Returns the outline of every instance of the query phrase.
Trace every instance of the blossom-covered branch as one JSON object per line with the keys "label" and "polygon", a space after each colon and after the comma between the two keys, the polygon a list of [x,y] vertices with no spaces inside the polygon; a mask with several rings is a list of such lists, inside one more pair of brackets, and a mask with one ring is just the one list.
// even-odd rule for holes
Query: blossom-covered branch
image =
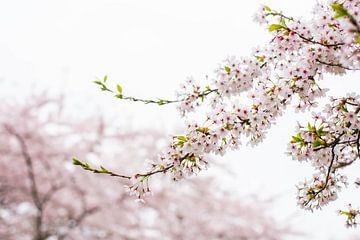
{"label": "blossom-covered branch", "polygon": [[[168,146],[150,166],[150,172],[166,172],[176,180],[196,173],[207,167],[209,154],[224,154],[229,149],[238,149],[243,141],[251,145],[259,144],[265,137],[267,132],[290,105],[295,101],[295,111],[309,110],[318,105],[317,99],[324,96],[327,90],[320,87],[324,74],[346,74],[347,71],[360,69],[359,49],[360,45],[359,16],[358,12],[359,1],[348,0],[342,2],[332,1],[328,4],[317,3],[311,20],[302,20],[288,17],[263,5],[254,18],[270,32],[272,39],[267,45],[255,49],[250,57],[229,57],[215,70],[216,74],[205,88],[202,88],[190,77],[178,92],[178,96],[184,96],[177,107],[185,117],[188,126],[184,133],[173,137]],[[299,203],[308,209],[319,208],[337,197],[337,192],[346,182],[346,177],[337,173],[336,170],[351,164],[348,159],[351,155],[351,161],[355,161],[353,154],[356,149],[359,125],[358,121],[358,97],[355,93],[350,95],[344,100],[335,101],[330,107],[341,108],[329,121],[322,117],[320,126],[312,125],[307,129],[299,128],[300,132],[292,146],[292,150],[303,159],[310,158],[318,172],[311,181],[299,185]],[[151,174],[135,182],[131,190],[144,192]],[[198,114],[194,120],[187,113],[194,110],[201,102],[207,108],[207,112],[203,117]],[[104,90],[109,91],[104,82],[97,82]],[[217,93],[204,99],[205,91],[209,94],[213,91]],[[306,139],[301,134],[307,134],[315,139]],[[171,166],[165,171],[159,171],[165,166]],[[122,87],[117,91],[122,97]],[[314,155],[304,155],[308,150]],[[165,104],[177,101],[164,101]],[[137,197],[145,194],[136,193]]]}
{"label": "blossom-covered branch", "polygon": [[346,97],[335,99],[331,99],[331,104],[328,104],[324,110],[325,116],[317,114],[313,114],[314,124],[308,123],[307,127],[299,125],[299,133],[293,136],[290,144],[288,153],[295,159],[301,161],[308,161],[313,165],[317,172],[310,181],[306,181],[298,185],[298,201],[299,205],[306,209],[320,208],[328,203],[337,199],[338,192],[349,183],[345,175],[338,173],[339,170],[349,166],[359,159],[360,153],[359,144],[360,146],[360,96],[349,95]]}
{"label": "blossom-covered branch", "polygon": [[192,91],[189,95],[188,93],[184,94],[178,94],[178,100],[172,100],[160,99],[156,100],[150,99],[143,99],[130,96],[123,95],[123,89],[120,85],[116,85],[116,90],[113,90],[108,87],[107,82],[108,78],[106,74],[103,79],[94,81],[94,83],[100,86],[102,91],[106,91],[114,94],[115,97],[119,99],[132,101],[135,102],[141,102],[147,104],[151,104],[164,105],[174,103],[180,103],[184,105],[190,105],[191,102],[199,100],[204,101],[204,98],[213,93],[218,93],[218,89],[210,89],[208,86],[203,89],[198,85],[194,84],[191,79],[188,79],[187,84],[182,87],[183,88],[191,87]]}

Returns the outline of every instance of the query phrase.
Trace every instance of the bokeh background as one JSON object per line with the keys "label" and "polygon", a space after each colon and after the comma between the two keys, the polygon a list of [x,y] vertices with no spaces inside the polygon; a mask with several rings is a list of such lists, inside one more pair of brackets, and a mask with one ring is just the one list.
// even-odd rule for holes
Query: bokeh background
{"label": "bokeh background", "polygon": [[[204,81],[206,75],[211,76],[218,63],[228,56],[248,55],[254,47],[266,44],[270,37],[265,29],[253,22],[253,15],[263,3],[288,15],[304,18],[309,17],[315,1],[305,0],[300,2],[275,0],[261,1],[242,1],[230,0],[220,1],[198,0],[169,1],[161,0],[148,1],[102,0],[32,0],[0,0],[0,93],[5,102],[20,101],[34,93],[44,92],[48,95],[64,95],[68,118],[78,119],[99,114],[121,129],[131,130],[152,129],[166,136],[181,132],[183,122],[173,105],[155,106],[121,102],[107,94],[101,93],[92,81],[107,74],[110,84],[121,84],[124,94],[146,98],[158,98],[173,99],[177,88],[188,75]],[[249,196],[256,196],[256,201],[272,203],[265,210],[281,224],[291,227],[297,233],[283,239],[344,239],[360,235],[359,229],[345,229],[344,220],[334,212],[342,208],[349,202],[360,199],[360,193],[345,189],[338,200],[322,210],[313,213],[300,210],[296,205],[295,195],[297,182],[312,174],[312,167],[291,160],[284,152],[297,121],[306,121],[311,114],[294,113],[290,109],[270,131],[264,143],[254,148],[245,146],[238,151],[230,152],[215,162],[224,166],[220,169],[212,169],[198,177],[203,178],[215,175],[218,181],[217,186],[250,203]],[[342,77],[326,76],[322,85],[331,89],[329,95],[340,96],[360,89],[359,73],[352,73]],[[134,152],[140,151],[142,143],[135,140],[131,142]],[[123,191],[120,183],[110,185],[113,191]],[[353,172],[359,171],[359,166],[355,165]],[[3,112],[2,118],[6,118],[7,113]],[[137,161],[143,161],[138,156]]]}

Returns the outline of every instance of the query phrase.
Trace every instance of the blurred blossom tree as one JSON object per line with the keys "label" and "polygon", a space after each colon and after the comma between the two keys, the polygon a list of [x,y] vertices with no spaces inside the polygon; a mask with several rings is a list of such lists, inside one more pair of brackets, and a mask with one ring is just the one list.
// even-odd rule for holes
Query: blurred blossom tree
{"label": "blurred blossom tree", "polygon": [[[255,16],[255,20],[267,28],[272,37],[267,45],[255,48],[250,57],[237,58],[233,57],[228,58],[215,70],[216,76],[203,87],[190,77],[179,87],[176,100],[150,100],[131,97],[124,94],[121,86],[117,85],[116,91],[108,87],[106,78],[94,82],[104,91],[112,92],[119,99],[162,105],[176,103],[180,112],[186,118],[187,128],[184,134],[174,136],[166,149],[151,163],[147,172],[128,176],[119,175],[106,169],[94,169],[86,163],[74,158],[74,164],[88,170],[130,179],[132,183],[129,187],[130,191],[140,199],[149,192],[148,183],[152,176],[159,173],[166,173],[176,180],[192,175],[207,167],[210,154],[224,154],[229,149],[238,149],[242,141],[254,146],[262,141],[268,130],[295,100],[294,108],[298,111],[313,110],[318,104],[318,98],[325,96],[327,89],[321,88],[321,80],[328,74],[344,75],[351,71],[360,70],[360,0],[348,0],[338,1],[330,0],[325,3],[319,2],[315,5],[312,18],[308,20],[292,18],[267,6],[261,6],[260,11]],[[297,134],[293,136],[289,144],[288,153],[294,159],[311,163],[314,168],[314,174],[310,179],[298,184],[298,203],[302,208],[313,211],[337,199],[339,191],[350,182],[342,170],[352,165],[360,158],[360,96],[355,92],[342,97],[338,98],[331,97],[322,114],[314,113],[312,122],[297,127]],[[346,226],[356,226],[360,214],[359,210],[349,205],[349,209],[338,212],[346,217]],[[195,110],[201,106],[209,111],[205,116]],[[355,186],[359,186],[360,179],[354,180]],[[195,119],[191,112],[197,112]]]}
{"label": "blurred blossom tree", "polygon": [[[145,157],[154,157],[164,136],[157,131],[150,130],[136,131],[111,128],[98,116],[85,117],[81,120],[71,120],[64,111],[62,98],[49,98],[44,93],[20,102],[3,100],[0,108],[0,239],[12,240],[109,239],[230,239],[278,239],[290,233],[288,226],[280,227],[265,211],[268,205],[255,199],[249,204],[218,188],[214,178],[208,177],[198,181],[190,180],[174,187],[160,179],[153,184],[160,192],[144,204],[137,203],[123,191],[116,191],[119,183],[106,176],[95,178],[84,172],[74,168],[69,158],[75,153],[98,167],[102,171],[107,171],[99,165],[99,159],[106,158],[108,165],[115,169],[124,166],[136,169],[141,161],[134,161]],[[126,184],[127,179],[119,179],[121,184]]]}

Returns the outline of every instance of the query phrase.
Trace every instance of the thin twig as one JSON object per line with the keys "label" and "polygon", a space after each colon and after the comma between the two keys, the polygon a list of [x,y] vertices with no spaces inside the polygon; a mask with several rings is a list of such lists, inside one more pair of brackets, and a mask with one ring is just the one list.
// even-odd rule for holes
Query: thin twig
{"label": "thin twig", "polygon": [[360,69],[354,69],[346,67],[339,63],[331,63],[325,62],[319,59],[316,59],[316,62],[329,66],[342,68],[348,70],[352,70],[357,71],[355,70],[360,70]]}
{"label": "thin twig", "polygon": [[311,38],[307,38],[302,35],[299,33],[289,28],[286,29],[289,31],[295,33],[298,37],[307,42],[308,42],[319,45],[326,47],[338,47],[344,45],[346,44],[344,43],[340,43],[328,44],[316,41]]}

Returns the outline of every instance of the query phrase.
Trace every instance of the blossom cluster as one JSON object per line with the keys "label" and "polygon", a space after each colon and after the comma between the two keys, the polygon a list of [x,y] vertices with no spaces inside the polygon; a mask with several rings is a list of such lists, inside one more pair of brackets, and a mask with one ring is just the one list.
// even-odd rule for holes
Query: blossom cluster
{"label": "blossom cluster", "polygon": [[177,97],[178,98],[180,103],[178,107],[178,110],[184,115],[188,112],[190,112],[195,111],[196,106],[200,106],[206,96],[214,92],[215,92],[219,93],[217,89],[210,89],[208,85],[204,89],[198,84],[195,81],[192,77],[188,77],[184,83],[180,85],[179,89],[176,93]]}
{"label": "blossom cluster", "polygon": [[[317,172],[311,180],[303,182],[298,185],[298,204],[303,208],[312,210],[320,208],[332,201],[336,200],[340,189],[348,184],[347,177],[338,171],[350,165],[359,159],[360,153],[360,95],[349,94],[345,97],[341,98],[331,98],[330,103],[325,106],[323,114],[313,114],[313,123],[309,123],[305,126],[299,125],[297,134],[293,136],[288,148],[288,153],[294,160],[310,162]],[[358,187],[358,179],[355,183]]]}
{"label": "blossom cluster", "polygon": [[298,198],[298,205],[305,209],[310,210],[317,209],[321,209],[322,206],[327,205],[331,201],[335,201],[338,197],[338,192],[342,187],[347,185],[347,177],[339,174],[334,174],[327,176],[326,172],[320,171],[318,173],[313,175],[312,180],[302,182],[297,185],[298,193],[297,200]]}

